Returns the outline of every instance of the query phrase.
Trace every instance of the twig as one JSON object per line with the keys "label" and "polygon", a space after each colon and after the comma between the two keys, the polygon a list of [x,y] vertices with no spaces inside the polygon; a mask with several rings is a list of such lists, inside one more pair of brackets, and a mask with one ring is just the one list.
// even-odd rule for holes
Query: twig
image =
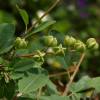
{"label": "twig", "polygon": [[77,73],[82,62],[85,56],[85,54],[84,52],[81,56],[81,57],[78,64],[77,65],[75,70],[71,77],[69,82],[67,83],[69,84],[66,84],[65,90],[62,95],[64,96],[68,94],[69,88],[73,81]]}
{"label": "twig", "polygon": [[43,88],[39,88],[37,96],[37,100],[39,100],[41,95],[42,89]]}
{"label": "twig", "polygon": [[[28,34],[34,27],[35,26],[39,23],[41,19],[43,19],[55,6],[56,8],[56,6],[60,1],[61,0],[56,0],[50,8],[37,20],[27,31]],[[25,35],[25,37],[26,37],[26,36]]]}
{"label": "twig", "polygon": [[33,56],[37,53],[32,53],[30,54],[20,55],[16,55],[16,57],[21,58],[25,58],[23,57],[28,58],[34,57]]}
{"label": "twig", "polygon": [[68,74],[67,70],[66,72],[64,72],[53,74],[49,75],[50,78],[58,76],[60,76]]}
{"label": "twig", "polygon": [[[70,78],[70,73],[73,73],[74,71],[73,69],[72,71],[69,67],[65,72],[63,72],[52,74],[49,75],[50,78],[58,76],[60,76],[68,74],[68,77],[70,80],[71,76]],[[70,67],[71,67],[71,66],[70,65]],[[76,68],[76,67],[75,66],[75,68]]]}

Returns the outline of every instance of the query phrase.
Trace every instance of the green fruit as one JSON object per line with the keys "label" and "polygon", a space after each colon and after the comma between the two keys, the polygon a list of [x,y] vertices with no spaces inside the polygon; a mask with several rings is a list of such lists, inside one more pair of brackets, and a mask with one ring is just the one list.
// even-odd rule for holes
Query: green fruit
{"label": "green fruit", "polygon": [[43,37],[43,41],[46,46],[56,46],[57,44],[57,39],[50,35],[49,36],[45,36]]}
{"label": "green fruit", "polygon": [[86,43],[88,49],[95,50],[97,50],[99,47],[99,45],[95,39],[96,38],[89,38]]}
{"label": "green fruit", "polygon": [[20,44],[22,39],[19,37],[17,37],[15,41],[15,45],[19,45]]}
{"label": "green fruit", "polygon": [[75,44],[76,40],[74,37],[70,36],[66,35],[68,36],[65,36],[64,42],[65,46],[73,46]]}
{"label": "green fruit", "polygon": [[86,50],[86,45],[81,41],[79,40],[78,39],[74,45],[74,47],[77,51],[81,51],[82,52]]}
{"label": "green fruit", "polygon": [[15,41],[15,48],[22,49],[26,48],[27,47],[27,43],[29,42],[25,41],[26,40],[19,37],[17,37]]}
{"label": "green fruit", "polygon": [[53,40],[51,44],[53,46],[57,46],[57,39],[55,38],[53,38]]}
{"label": "green fruit", "polygon": [[53,41],[53,36],[44,36],[43,39],[45,45],[50,46]]}

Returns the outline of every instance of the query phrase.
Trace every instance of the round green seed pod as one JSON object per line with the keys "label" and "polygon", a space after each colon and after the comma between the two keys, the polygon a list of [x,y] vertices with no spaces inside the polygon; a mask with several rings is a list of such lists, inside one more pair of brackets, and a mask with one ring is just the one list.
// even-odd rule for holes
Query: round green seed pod
{"label": "round green seed pod", "polygon": [[44,36],[43,39],[44,44],[48,46],[56,46],[57,44],[57,39],[55,38],[51,35],[47,36]]}
{"label": "round green seed pod", "polygon": [[68,36],[65,36],[64,42],[65,46],[73,46],[75,44],[76,40],[74,37],[70,36],[66,35]]}
{"label": "round green seed pod", "polygon": [[96,38],[89,38],[86,43],[88,49],[95,50],[97,50],[99,47],[99,45],[95,39]]}
{"label": "round green seed pod", "polygon": [[45,45],[50,46],[52,44],[54,37],[50,35],[49,36],[45,36],[43,37],[43,41]]}
{"label": "round green seed pod", "polygon": [[25,39],[22,39],[20,46],[22,48],[26,48],[27,47],[27,43],[29,42],[25,41]]}
{"label": "round green seed pod", "polygon": [[53,40],[51,44],[51,46],[57,46],[57,44],[58,42],[56,38],[53,38]]}
{"label": "round green seed pod", "polygon": [[81,41],[79,40],[78,39],[74,45],[74,47],[77,51],[84,52],[86,49],[86,45]]}
{"label": "round green seed pod", "polygon": [[27,47],[27,43],[29,42],[25,41],[26,40],[19,37],[17,37],[15,41],[15,48],[22,49],[26,48]]}
{"label": "round green seed pod", "polygon": [[19,45],[20,44],[22,39],[19,37],[17,37],[15,41],[15,45]]}

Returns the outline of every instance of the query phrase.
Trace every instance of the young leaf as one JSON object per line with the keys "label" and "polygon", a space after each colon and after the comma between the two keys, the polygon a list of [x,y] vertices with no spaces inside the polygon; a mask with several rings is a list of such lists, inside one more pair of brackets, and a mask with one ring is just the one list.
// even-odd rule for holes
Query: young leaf
{"label": "young leaf", "polygon": [[34,64],[35,63],[33,59],[23,58],[25,59],[22,59],[14,63],[16,64],[13,65],[14,71],[16,71],[23,72],[29,70],[31,68],[33,68]]}
{"label": "young leaf", "polygon": [[24,79],[19,80],[18,84],[19,90],[20,93],[24,94],[28,94],[28,93],[36,91],[37,89],[42,87],[46,85],[48,81],[48,76],[43,74],[37,74],[39,75],[33,74],[29,74],[29,76],[27,77],[22,78]]}
{"label": "young leaf", "polygon": [[42,31],[48,27],[54,24],[56,21],[47,21],[42,23],[36,28],[34,29],[36,30],[32,30],[34,31],[30,33],[25,37],[28,37],[34,34]]}
{"label": "young leaf", "polygon": [[46,28],[50,26],[56,22],[57,21],[47,21],[42,23],[36,28],[34,28],[36,29],[32,32],[35,33],[42,31]]}
{"label": "young leaf", "polygon": [[24,22],[26,27],[27,27],[27,26],[29,22],[29,17],[27,13],[24,9],[20,9],[17,5],[17,8]]}

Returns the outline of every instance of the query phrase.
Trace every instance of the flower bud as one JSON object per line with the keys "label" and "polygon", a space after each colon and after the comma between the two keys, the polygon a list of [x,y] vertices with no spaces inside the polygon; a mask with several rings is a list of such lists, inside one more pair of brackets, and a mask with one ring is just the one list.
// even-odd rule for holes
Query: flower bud
{"label": "flower bud", "polygon": [[15,41],[15,47],[19,49],[26,48],[27,46],[27,42],[25,41],[26,40],[19,37],[17,37]]}
{"label": "flower bud", "polygon": [[74,37],[70,36],[65,36],[64,43],[66,46],[73,46],[75,44],[76,40]]}
{"label": "flower bud", "polygon": [[19,37],[17,37],[15,41],[15,45],[19,45],[20,44],[22,39]]}
{"label": "flower bud", "polygon": [[46,53],[49,54],[54,54],[55,53],[53,49],[53,47],[52,49],[51,47],[47,49]]}
{"label": "flower bud", "polygon": [[74,46],[77,51],[82,51],[82,52],[86,50],[86,46],[82,41],[78,40],[77,40]]}
{"label": "flower bud", "polygon": [[89,38],[86,43],[88,49],[98,50],[97,49],[99,48],[99,44],[97,42],[94,38]]}
{"label": "flower bud", "polygon": [[37,50],[36,54],[32,57],[34,57],[34,60],[39,61],[44,61],[44,59],[45,53],[38,50]]}
{"label": "flower bud", "polygon": [[53,38],[53,40],[51,44],[53,46],[57,46],[57,39],[55,38]]}
{"label": "flower bud", "polygon": [[66,48],[61,45],[63,44],[61,44],[58,46],[53,48],[53,49],[55,52],[56,53],[54,54],[65,55],[65,52]]}
{"label": "flower bud", "polygon": [[57,44],[57,39],[50,35],[48,36],[44,36],[43,39],[45,45],[50,46],[56,46]]}

